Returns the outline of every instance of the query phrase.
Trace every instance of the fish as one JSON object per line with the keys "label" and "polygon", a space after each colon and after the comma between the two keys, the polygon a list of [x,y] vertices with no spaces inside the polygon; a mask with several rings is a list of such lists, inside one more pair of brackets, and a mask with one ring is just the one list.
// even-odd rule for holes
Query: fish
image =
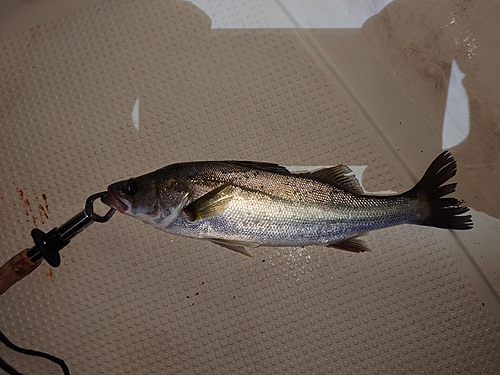
{"label": "fish", "polygon": [[449,151],[444,151],[430,165],[418,183],[411,189],[401,194],[385,195],[367,195],[348,166],[342,165],[294,174],[285,167],[273,163],[244,161],[200,161],[171,164],[148,174],[110,184],[102,202],[129,216],[136,218],[165,232],[186,237],[208,240],[229,249],[251,256],[251,250],[259,246],[274,247],[299,247],[319,245],[358,253],[371,250],[361,237],[371,231],[403,224],[411,224],[455,230],[467,230],[473,227],[471,215],[462,215],[470,210],[461,201],[447,196],[455,191],[457,183],[446,183],[457,173],[457,163]]}

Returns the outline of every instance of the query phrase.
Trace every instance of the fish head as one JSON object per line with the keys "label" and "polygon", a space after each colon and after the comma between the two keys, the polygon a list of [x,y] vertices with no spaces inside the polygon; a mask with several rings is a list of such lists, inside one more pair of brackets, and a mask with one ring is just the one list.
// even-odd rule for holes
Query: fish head
{"label": "fish head", "polygon": [[160,178],[153,173],[150,174],[117,182],[112,184],[108,188],[108,194],[102,199],[103,203],[115,208],[120,212],[130,216],[135,217],[153,226],[167,226],[175,219],[187,202],[189,193],[185,187],[174,179],[164,178]]}
{"label": "fish head", "polygon": [[156,189],[153,181],[147,179],[135,178],[121,181],[111,184],[108,188],[108,194],[103,198],[103,202],[108,205],[114,207],[120,212],[132,216],[143,214],[155,215],[157,204]]}

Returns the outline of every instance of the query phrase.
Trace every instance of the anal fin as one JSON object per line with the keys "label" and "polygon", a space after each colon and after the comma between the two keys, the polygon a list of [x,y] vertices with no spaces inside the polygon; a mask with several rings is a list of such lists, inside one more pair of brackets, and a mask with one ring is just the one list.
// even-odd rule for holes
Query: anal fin
{"label": "anal fin", "polygon": [[356,253],[365,252],[370,252],[371,250],[366,243],[366,242],[357,238],[350,238],[336,243],[328,244],[327,247],[334,248],[335,248]]}

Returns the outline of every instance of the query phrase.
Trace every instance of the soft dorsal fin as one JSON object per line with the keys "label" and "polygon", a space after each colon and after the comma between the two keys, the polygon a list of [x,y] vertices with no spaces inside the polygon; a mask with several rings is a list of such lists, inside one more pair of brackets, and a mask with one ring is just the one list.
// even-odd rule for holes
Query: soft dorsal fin
{"label": "soft dorsal fin", "polygon": [[233,186],[227,183],[205,194],[188,205],[183,210],[189,220],[193,222],[196,221],[210,218],[218,215],[224,211],[233,197]]}
{"label": "soft dorsal fin", "polygon": [[364,192],[359,182],[349,167],[344,165],[339,165],[334,167],[326,168],[311,172],[300,174],[303,176],[314,179],[319,181],[328,183],[337,187],[345,190],[357,195],[363,195]]}
{"label": "soft dorsal fin", "polygon": [[272,163],[261,162],[247,161],[228,161],[228,163],[234,164],[239,166],[251,168],[259,170],[286,175],[291,175],[290,171],[285,167]]}

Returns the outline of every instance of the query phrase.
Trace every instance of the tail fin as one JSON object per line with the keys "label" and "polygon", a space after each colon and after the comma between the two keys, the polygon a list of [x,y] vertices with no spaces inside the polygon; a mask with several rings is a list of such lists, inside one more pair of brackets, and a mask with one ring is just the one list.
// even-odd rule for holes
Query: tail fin
{"label": "tail fin", "polygon": [[463,203],[454,198],[444,198],[442,197],[455,191],[456,183],[442,185],[456,175],[457,167],[455,159],[448,151],[443,151],[432,163],[428,168],[421,180],[408,193],[416,196],[421,200],[426,200],[429,208],[428,215],[417,224],[428,226],[450,229],[459,230],[471,229],[473,225],[470,215],[458,216],[469,211],[468,207],[462,206]]}

